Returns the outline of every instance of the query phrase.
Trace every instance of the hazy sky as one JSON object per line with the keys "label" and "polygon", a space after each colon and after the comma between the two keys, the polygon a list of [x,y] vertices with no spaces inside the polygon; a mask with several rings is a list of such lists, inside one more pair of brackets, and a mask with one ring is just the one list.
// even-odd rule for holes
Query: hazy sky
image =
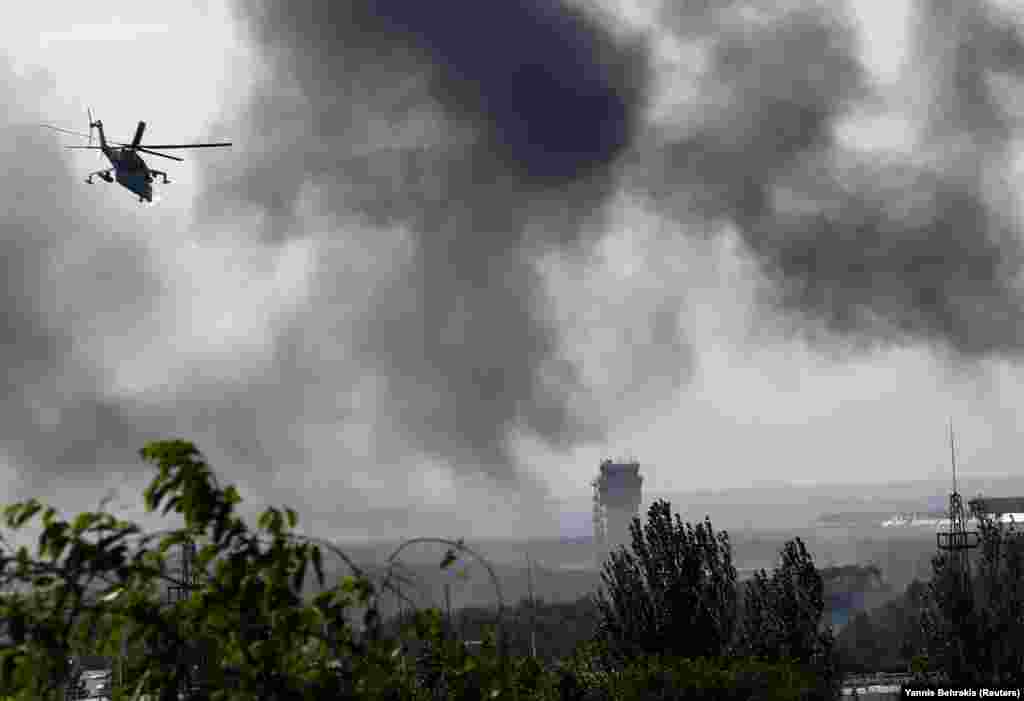
{"label": "hazy sky", "polygon": [[[6,285],[0,346],[9,379],[0,403],[0,448],[7,461],[6,501],[34,494],[75,509],[113,489],[129,500],[149,474],[133,457],[146,439],[189,437],[254,505],[283,501],[297,507],[318,532],[336,536],[540,534],[558,529],[558,500],[583,498],[601,457],[631,454],[642,462],[648,492],[730,487],[765,481],[866,482],[929,477],[946,468],[945,423],[955,420],[965,472],[1016,473],[1024,323],[1019,222],[1024,49],[1014,5],[934,0],[836,3],[668,3],[476,2],[456,17],[398,2],[182,2],[159,6],[115,1],[97,7],[45,0],[24,5],[3,24],[0,232]],[[87,105],[122,139],[143,119],[154,141],[232,139],[231,152],[192,153],[167,169],[174,181],[157,205],[142,207],[121,187],[81,182],[99,161],[94,154],[60,149],[76,140],[34,127],[41,120],[84,131]]]}

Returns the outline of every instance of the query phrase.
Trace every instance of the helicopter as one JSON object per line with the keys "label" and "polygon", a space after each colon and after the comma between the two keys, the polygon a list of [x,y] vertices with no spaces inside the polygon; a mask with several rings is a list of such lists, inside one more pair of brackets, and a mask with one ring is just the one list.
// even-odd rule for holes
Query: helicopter
{"label": "helicopter", "polygon": [[[138,196],[140,203],[152,202],[153,194],[153,182],[156,176],[162,177],[162,184],[171,184],[166,172],[150,168],[139,154],[140,152],[177,161],[184,161],[179,157],[159,152],[159,150],[223,147],[231,147],[231,142],[176,144],[141,144],[146,125],[145,121],[139,121],[134,137],[130,143],[106,141],[102,120],[93,120],[91,109],[87,111],[89,122],[89,133],[85,134],[46,124],[40,126],[65,133],[88,138],[89,144],[85,146],[67,146],[68,149],[84,149],[100,150],[110,162],[112,167],[91,173],[84,179],[87,184],[94,184],[93,178],[97,176],[109,183],[116,182]],[[92,141],[94,129],[98,132],[100,146],[93,146]]]}

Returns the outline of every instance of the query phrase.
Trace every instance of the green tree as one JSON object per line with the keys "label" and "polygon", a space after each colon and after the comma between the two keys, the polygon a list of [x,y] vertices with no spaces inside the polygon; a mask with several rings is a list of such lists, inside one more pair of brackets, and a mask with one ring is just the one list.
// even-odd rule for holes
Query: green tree
{"label": "green tree", "polygon": [[1016,524],[1002,524],[984,517],[979,523],[980,549],[969,568],[970,586],[966,586],[953,561],[941,553],[933,559],[933,577],[929,584],[921,621],[926,641],[927,674],[934,680],[959,684],[1024,685],[1024,548],[1024,540]]}
{"label": "green tree", "polygon": [[742,617],[736,648],[737,654],[760,659],[794,662],[817,671],[822,683],[821,693],[827,695],[837,692],[841,681],[831,626],[823,625],[822,616],[824,611],[823,580],[802,540],[797,538],[785,543],[779,557],[779,561],[770,577],[764,569],[758,571],[744,589]]}
{"label": "green tree", "polygon": [[986,681],[995,685],[1018,686],[1024,684],[1024,541],[1016,524],[1003,525],[983,518],[979,525],[981,548],[975,575],[975,595],[980,618],[979,626],[986,637],[986,661],[988,665]]}
{"label": "green tree", "polygon": [[728,534],[715,532],[709,519],[698,525],[684,524],[677,513],[673,518],[669,502],[657,501],[650,506],[644,526],[637,517],[631,524],[632,553],[623,546],[604,563],[601,576],[605,586],[597,593],[596,602],[600,620],[597,634],[612,655],[623,660],[656,654],[678,657],[717,657],[726,653],[734,635],[737,609],[736,572],[733,562]]}
{"label": "green tree", "polygon": [[846,673],[906,672],[910,670],[914,659],[925,652],[925,642],[920,622],[927,585],[919,580],[913,580],[903,594],[871,612],[861,612],[850,621],[837,636],[836,647],[841,669]]}
{"label": "green tree", "polygon": [[[140,456],[157,467],[157,474],[143,494],[147,511],[178,514],[184,526],[150,534],[99,509],[65,520],[35,499],[11,505],[3,511],[4,525],[18,531],[41,514],[41,533],[34,554],[26,547],[14,549],[4,539],[0,553],[0,589],[10,592],[0,599],[0,620],[6,620],[11,643],[0,650],[0,697],[55,700],[70,681],[66,660],[76,650],[116,655],[124,646],[132,692],[153,694],[168,701],[196,681],[195,662],[205,658],[205,693],[199,698],[292,700],[317,698],[424,699],[440,694],[455,699],[540,696],[551,691],[550,678],[522,660],[507,664],[500,585],[490,564],[461,541],[414,537],[392,552],[383,581],[375,582],[341,551],[327,543],[295,534],[299,516],[291,509],[267,508],[252,528],[236,512],[241,499],[233,486],[222,487],[196,447],[186,441],[164,441],[146,445]],[[385,590],[403,596],[392,584],[398,557],[404,548],[421,542],[448,546],[440,567],[449,567],[460,556],[476,557],[490,573],[499,600],[494,632],[482,653],[471,656],[440,632],[438,610],[419,611],[398,639],[382,634],[378,605]],[[199,544],[194,566],[199,582],[184,582],[169,563],[169,551],[188,543]],[[325,550],[345,561],[353,574],[326,588],[322,558]],[[304,583],[312,570],[321,593],[303,597]],[[409,653],[418,642],[423,664],[409,664]],[[177,587],[186,595],[171,602],[166,588]],[[352,629],[361,611],[362,631]],[[418,672],[437,671],[432,680]]]}
{"label": "green tree", "polygon": [[[373,586],[354,564],[354,574],[307,602],[299,595],[308,571],[312,569],[323,590],[322,545],[294,534],[298,516],[290,509],[268,508],[252,530],[235,512],[240,499],[234,487],[222,488],[196,448],[183,440],[149,444],[140,454],[159,469],[144,495],[147,510],[179,513],[185,525],[160,534],[144,534],[139,527],[101,511],[83,513],[68,522],[34,499],[12,505],[3,511],[6,526],[17,531],[41,513],[41,532],[36,553],[6,545],[0,555],[0,585],[12,593],[0,600],[0,617],[10,622],[11,645],[0,652],[0,694],[25,699],[53,699],[68,680],[65,662],[70,652],[84,647],[116,649],[123,635],[132,649],[146,652],[132,661],[140,686],[170,700],[190,677],[189,663],[181,654],[192,640],[214,641],[209,672],[215,699],[336,697],[354,691],[355,678],[377,676],[397,684],[385,646],[368,644],[351,631],[345,613],[372,600]],[[167,585],[185,586],[168,565],[167,551],[189,540],[202,542],[196,561],[202,580],[182,601],[169,603],[162,594]],[[338,675],[336,659],[350,659],[350,678]],[[238,670],[232,684],[225,683],[226,668]]]}
{"label": "green tree", "polygon": [[[480,649],[472,652],[445,628],[439,610],[416,611],[395,635],[385,634],[377,607],[402,548],[424,541],[449,546],[440,567],[451,566],[457,554],[478,557],[460,541],[420,538],[409,540],[393,552],[385,580],[376,583],[333,546],[295,534],[299,516],[288,508],[266,508],[253,528],[238,515],[238,491],[221,485],[196,448],[183,440],[146,445],[141,456],[159,469],[144,495],[147,510],[180,516],[183,526],[152,535],[100,509],[66,519],[34,499],[9,506],[2,515],[8,529],[22,529],[38,516],[41,530],[35,552],[5,545],[0,552],[0,615],[8,624],[11,644],[0,650],[0,697],[55,700],[68,681],[68,653],[86,651],[115,654],[123,644],[129,651],[130,692],[145,692],[170,701],[193,676],[195,655],[208,659],[206,692],[209,699],[295,701],[315,698],[479,701],[486,698],[528,701],[718,697],[728,689],[739,689],[734,698],[766,698],[763,689],[781,689],[773,698],[803,698],[816,672],[798,661],[727,660],[736,647],[737,589],[728,535],[714,532],[710,522],[684,526],[665,501],[651,507],[646,526],[632,523],[633,550],[614,553],[601,574],[609,590],[596,596],[598,634],[554,671],[530,656],[509,657],[499,581],[485,560],[498,597],[498,611]],[[779,648],[801,659],[804,630],[817,593],[806,552],[798,542],[784,553],[763,599],[774,613],[762,620],[791,622],[777,627]],[[168,554],[187,542],[197,543],[197,583],[179,581]],[[353,574],[326,588],[322,561],[325,549],[347,562]],[[309,570],[315,575],[321,592],[309,598],[302,595]],[[181,600],[168,601],[167,586],[184,588]],[[533,627],[524,617],[514,629],[520,635]],[[352,628],[361,616],[362,631]]]}
{"label": "green tree", "polygon": [[831,650],[831,629],[822,630],[822,617],[824,606],[822,578],[802,540],[798,538],[785,543],[778,564],[770,577],[762,568],[747,585],[745,591],[739,650],[745,654],[763,658],[788,659],[806,663],[813,663]]}

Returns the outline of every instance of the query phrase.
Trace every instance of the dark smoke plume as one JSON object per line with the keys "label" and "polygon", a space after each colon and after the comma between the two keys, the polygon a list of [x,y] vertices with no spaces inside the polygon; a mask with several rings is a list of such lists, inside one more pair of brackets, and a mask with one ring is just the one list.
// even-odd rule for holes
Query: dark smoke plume
{"label": "dark smoke plume", "polygon": [[[229,165],[238,175],[217,174],[207,194],[206,211],[215,215],[221,206],[253,205],[266,216],[265,237],[274,241],[304,234],[295,217],[304,195],[315,191],[318,204],[338,217],[336,226],[353,228],[351,214],[386,238],[410,231],[412,256],[395,281],[369,289],[368,316],[351,332],[360,363],[386,378],[384,415],[396,424],[414,448],[462,467],[510,478],[507,433],[523,426],[557,447],[603,433],[597,418],[575,410],[566,397],[580,384],[570,363],[559,358],[557,331],[546,317],[542,283],[531,261],[547,248],[584,246],[588,232],[601,233],[602,206],[616,189],[616,163],[639,129],[649,79],[643,46],[622,41],[595,18],[556,1],[411,3],[398,0],[343,2],[268,2],[245,4],[241,11],[270,69],[243,119],[248,141],[264,151],[244,154],[247,163]],[[337,270],[320,271],[317,298],[281,336],[280,343],[293,343],[350,301],[332,279]]]}
{"label": "dark smoke plume", "polygon": [[[710,68],[700,84],[702,94],[718,96],[696,124],[666,128],[659,140],[655,182],[643,184],[663,211],[694,213],[733,225],[773,286],[765,297],[771,304],[796,315],[801,333],[822,340],[815,329],[823,325],[828,345],[837,337],[859,344],[930,341],[967,355],[1019,351],[1024,345],[1024,305],[1015,281],[1020,265],[1020,241],[1014,221],[985,178],[1003,167],[1013,122],[991,90],[997,73],[1020,77],[1024,62],[1019,30],[999,21],[985,4],[931,1],[917,3],[915,79],[926,97],[923,151],[944,154],[925,164],[853,152],[836,141],[837,125],[871,97],[871,87],[857,58],[854,37],[846,21],[818,9],[789,11],[738,26],[706,21],[716,32],[703,38],[712,44]],[[665,27],[685,27],[689,3],[665,4]]]}
{"label": "dark smoke plume", "polygon": [[[826,347],[925,342],[971,357],[1020,351],[1023,305],[1016,283],[1020,260],[1019,229],[998,189],[1018,123],[1000,99],[998,86],[1019,80],[1023,66],[1019,30],[983,3],[923,0],[915,5],[915,64],[907,83],[922,97],[917,156],[862,153],[838,139],[840,125],[880,100],[857,54],[856,32],[832,5],[779,8],[743,2],[666,2],[654,33],[708,53],[696,90],[700,105],[685,104],[674,119],[647,121],[653,95],[651,42],[622,38],[605,19],[558,1],[403,2],[399,0],[331,2],[241,2],[239,12],[265,63],[266,72],[241,117],[238,160],[210,173],[202,210],[210,217],[255,210],[266,242],[283,242],[309,235],[303,211],[328,215],[333,236],[359,250],[390,254],[389,273],[356,290],[343,269],[349,253],[339,247],[321,261],[312,301],[279,334],[283,362],[309,361],[319,373],[339,373],[341,383],[360,381],[352,363],[377,379],[376,409],[415,450],[494,475],[509,475],[508,431],[523,426],[557,447],[602,435],[603,422],[569,398],[587,394],[572,364],[564,358],[534,264],[548,250],[583,254],[608,228],[603,212],[614,196],[628,190],[688,232],[733,228],[763,274],[765,315]],[[671,309],[656,303],[659,343],[676,355],[685,349]],[[315,382],[295,364],[275,370],[284,386],[309,387]],[[353,306],[364,310],[353,327],[333,322]],[[339,345],[349,354],[333,364],[319,358]]]}

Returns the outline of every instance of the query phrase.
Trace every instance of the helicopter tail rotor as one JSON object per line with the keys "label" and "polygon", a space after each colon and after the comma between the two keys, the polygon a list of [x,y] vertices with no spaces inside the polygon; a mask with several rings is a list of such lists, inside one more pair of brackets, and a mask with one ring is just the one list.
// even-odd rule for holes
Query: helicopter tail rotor
{"label": "helicopter tail rotor", "polygon": [[94,122],[91,110],[91,108],[87,107],[87,112],[89,124],[88,140],[88,144],[91,148],[92,144],[92,138],[94,126]]}

